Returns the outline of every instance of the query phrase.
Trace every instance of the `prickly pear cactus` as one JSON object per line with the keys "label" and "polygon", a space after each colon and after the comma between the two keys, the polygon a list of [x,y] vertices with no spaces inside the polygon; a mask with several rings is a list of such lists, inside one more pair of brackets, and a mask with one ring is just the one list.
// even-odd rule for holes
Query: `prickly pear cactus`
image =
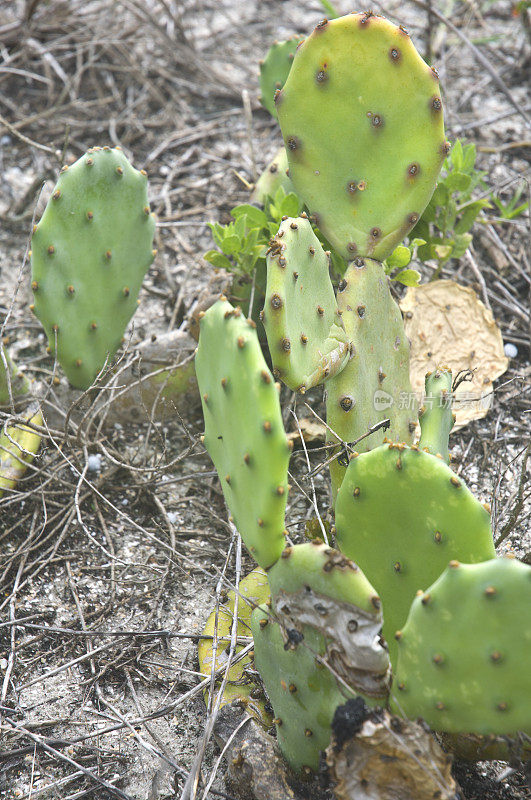
{"label": "prickly pear cactus", "polygon": [[396,643],[393,635],[404,623],[417,590],[425,590],[441,573],[451,559],[472,563],[488,560],[495,555],[488,512],[474,497],[465,485],[441,459],[415,448],[392,444],[385,444],[368,453],[359,455],[351,460],[337,497],[336,510],[337,541],[341,550],[361,567],[381,598],[384,610],[384,636],[388,643],[392,664],[396,663]]}
{"label": "prickly pear cactus", "polygon": [[224,496],[235,524],[244,542],[260,566],[267,570],[279,557],[284,547],[284,519],[288,488],[287,477],[290,449],[283,426],[277,387],[263,357],[253,321],[244,318],[239,308],[234,308],[223,296],[201,318],[199,344],[196,357],[196,372],[201,395],[205,422],[205,444],[219,475]]}
{"label": "prickly pear cactus", "polygon": [[452,371],[446,367],[442,367],[432,372],[427,374],[425,380],[425,397],[423,406],[419,411],[419,417],[421,432],[419,447],[435,455],[440,455],[448,464],[450,460],[448,442],[450,433],[455,421],[451,406],[452,402]]}
{"label": "prickly pear cactus", "polygon": [[260,84],[262,105],[267,109],[272,116],[276,118],[276,111],[274,97],[276,92],[282,88],[290,71],[297,45],[303,40],[300,36],[295,36],[285,41],[276,42],[271,46],[264,60],[260,62]]}
{"label": "prickly pear cactus", "polygon": [[440,578],[414,601],[406,623],[398,636],[398,661],[393,691],[395,709],[411,718],[423,717],[434,730],[461,733],[509,735],[520,731],[531,735],[531,672],[528,667],[531,654],[531,567],[512,559],[502,558],[471,565],[452,561]]}
{"label": "prickly pear cactus", "polygon": [[[327,384],[327,422],[331,429],[346,442],[354,442],[379,420],[390,419],[390,429],[386,432],[378,431],[356,445],[356,452],[363,452],[381,444],[385,436],[391,440],[410,443],[416,426],[416,406],[411,389],[409,374],[409,343],[405,334],[400,310],[389,292],[388,281],[382,265],[372,259],[357,257],[349,266],[338,286],[337,303],[348,336],[353,345],[351,358],[344,370]],[[330,466],[333,492],[337,492],[345,474],[345,467],[335,461]],[[337,441],[328,431],[327,438],[331,443]]]}
{"label": "prickly pear cactus", "polygon": [[277,234],[271,240],[267,258],[267,283],[265,303],[262,316],[276,376],[281,378],[292,390],[303,393],[340,371],[350,358],[350,346],[338,308],[329,274],[329,260],[314,232],[308,219],[304,217],[283,219]]}
{"label": "prickly pear cactus", "polygon": [[274,709],[279,743],[286,758],[295,771],[317,770],[320,752],[328,745],[331,733],[331,723],[336,706],[359,691],[373,703],[385,703],[389,684],[389,663],[387,651],[381,636],[382,617],[380,599],[359,568],[339,552],[317,541],[285,548],[280,559],[268,572],[273,600],[273,610],[265,607],[256,610],[252,618],[252,628],[255,645],[255,661]]}
{"label": "prickly pear cactus", "polygon": [[[0,498],[7,491],[14,489],[19,481],[23,476],[40,448],[41,438],[40,434],[28,426],[17,423],[0,429]],[[34,408],[27,411],[24,415],[26,421],[37,426],[43,426],[43,418],[41,413],[38,409]]]}
{"label": "prickly pear cactus", "polygon": [[[214,669],[221,669],[225,667],[228,658],[226,648],[230,644],[235,608],[236,592],[230,591],[226,602],[220,606],[218,612],[214,610],[208,618],[203,633],[206,638],[201,640],[198,647],[199,669],[204,676],[211,676],[214,660],[214,636],[217,636],[217,642]],[[227,680],[221,701],[221,706],[236,700],[241,701],[246,707],[248,712],[267,726],[272,725],[272,719],[265,707],[265,698],[260,684],[250,676],[249,672],[254,672],[254,658],[249,654],[229,667]],[[256,568],[240,581],[238,589],[237,626],[236,636],[251,637],[250,623],[253,610],[270,599],[270,594],[267,576],[261,568]],[[245,647],[242,643],[235,646],[235,657]],[[221,676],[216,682],[216,691],[221,686]],[[205,690],[205,700],[209,691]]]}
{"label": "prickly pear cactus", "polygon": [[[24,373],[20,371],[9,356],[5,349],[2,346],[2,353],[0,356],[0,406],[6,406],[10,404],[11,398],[15,401],[20,397],[28,394],[30,387],[29,382]],[[4,357],[7,367],[7,371],[4,363]]]}
{"label": "prickly pear cactus", "polygon": [[317,225],[344,258],[350,260],[357,255],[383,260],[415,225],[432,195],[438,173],[448,151],[444,135],[442,106],[437,73],[425,64],[415,49],[405,29],[367,11],[320,23],[298,48],[284,88],[276,95],[276,108],[289,160],[290,176],[298,192],[315,216]]}
{"label": "prickly pear cactus", "polygon": [[251,197],[251,201],[264,205],[265,201],[267,197],[274,197],[278,189],[282,187],[287,195],[288,194],[295,191],[293,184],[287,173],[288,167],[287,155],[284,147],[282,146],[260,176],[257,181]]}
{"label": "prickly pear cactus", "polygon": [[44,326],[52,352],[57,348],[57,357],[72,385],[82,389],[88,388],[104,365],[116,352],[128,323],[137,308],[137,298],[144,276],[154,258],[153,241],[155,223],[148,204],[146,174],[133,168],[120,149],[105,147],[91,149],[70,167],[64,167],[41,219],[33,230],[31,262],[35,313]]}

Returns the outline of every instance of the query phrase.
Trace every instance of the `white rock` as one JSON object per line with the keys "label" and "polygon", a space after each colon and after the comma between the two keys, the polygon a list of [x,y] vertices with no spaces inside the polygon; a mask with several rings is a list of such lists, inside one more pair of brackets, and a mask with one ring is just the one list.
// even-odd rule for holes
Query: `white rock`
{"label": "white rock", "polygon": [[90,472],[100,472],[102,463],[102,456],[99,454],[93,454],[88,456],[87,463],[89,473]]}

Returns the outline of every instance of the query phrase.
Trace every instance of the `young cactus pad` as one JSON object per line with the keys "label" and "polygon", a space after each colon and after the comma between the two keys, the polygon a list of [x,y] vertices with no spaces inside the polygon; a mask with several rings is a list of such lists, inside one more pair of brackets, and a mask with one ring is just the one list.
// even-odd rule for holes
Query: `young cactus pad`
{"label": "young cactus pad", "polygon": [[500,558],[473,565],[460,564],[454,560],[435,583],[414,601],[406,623],[398,636],[398,661],[394,686],[394,706],[398,712],[412,718],[423,717],[434,730],[461,733],[510,735],[520,731],[531,736],[531,621],[529,613],[531,606],[531,567],[513,559]]}
{"label": "young cactus pad", "polygon": [[387,649],[381,637],[382,621],[381,602],[374,589],[358,566],[341,553],[317,540],[313,542],[287,547],[279,560],[267,573],[272,595],[274,610],[285,627],[302,631],[309,626],[325,635],[327,660],[334,670],[350,687],[371,697],[387,697],[390,669]]}
{"label": "young cactus pad", "polygon": [[155,222],[148,205],[146,174],[133,168],[120,149],[106,147],[91,149],[70,167],[64,167],[40,221],[33,230],[31,263],[35,313],[44,327],[53,353],[57,344],[57,357],[72,385],[81,389],[88,388],[109,358],[113,356],[120,344],[127,325],[137,307],[137,298],[144,276],[154,258],[153,243]]}
{"label": "young cactus pad", "polygon": [[270,48],[264,60],[260,62],[260,84],[262,105],[267,109],[272,116],[276,118],[276,111],[274,97],[276,92],[282,88],[289,73],[297,46],[303,39],[299,36],[295,36],[288,40],[274,43]]}
{"label": "young cactus pad", "polygon": [[[383,430],[375,432],[355,446],[356,451],[363,452],[381,444],[385,436],[394,441],[411,442],[416,425],[416,407],[411,390],[409,374],[409,343],[405,334],[401,313],[390,293],[387,279],[382,264],[371,259],[357,257],[350,264],[338,286],[337,303],[347,334],[353,344],[352,357],[343,371],[327,383],[327,422],[331,429],[346,442],[354,442],[379,421],[388,418],[391,424],[386,434]],[[333,491],[337,492],[345,473],[345,468],[336,461],[330,465]],[[326,438],[331,442],[338,441],[329,431]]]}
{"label": "young cactus pad", "polygon": [[196,358],[196,371],[202,401],[205,424],[205,445],[217,470],[227,505],[244,542],[261,567],[267,569],[279,558],[284,546],[284,519],[288,488],[287,477],[290,449],[283,425],[277,387],[263,357],[253,321],[244,318],[239,308],[234,308],[223,296],[201,318],[199,343]]}
{"label": "young cactus pad", "polygon": [[[217,636],[215,669],[224,668],[228,659],[227,648],[230,643],[234,615],[236,592],[230,591],[226,602],[220,606],[218,612],[212,611],[206,622],[203,635],[209,638],[201,639],[198,647],[199,669],[203,675],[210,677],[214,660],[214,636]],[[249,654],[229,667],[227,680],[221,701],[221,706],[236,700],[243,701],[249,713],[268,726],[272,724],[271,715],[266,711],[264,694],[259,683],[248,676],[247,670],[254,670],[253,656]],[[259,566],[240,581],[238,589],[237,627],[236,636],[251,637],[250,625],[252,613],[255,607],[269,600],[270,594],[267,576]],[[235,656],[244,648],[244,644],[237,644],[235,648]],[[216,682],[216,690],[220,686],[223,672]],[[208,689],[205,689],[205,699],[208,695]]]}
{"label": "young cactus pad", "polygon": [[257,181],[251,197],[252,202],[264,205],[267,197],[274,197],[279,187],[283,188],[286,194],[295,193],[295,189],[287,173],[288,167],[287,155],[284,147],[282,146],[260,176]]}
{"label": "young cactus pad", "polygon": [[329,273],[329,260],[314,232],[308,219],[304,217],[283,219],[277,234],[271,240],[267,258],[267,284],[265,304],[262,315],[275,372],[292,390],[304,392],[340,371],[351,356],[349,343],[337,305]]}
{"label": "young cactus pad", "polygon": [[415,49],[406,30],[368,12],[321,22],[297,49],[291,70],[283,88],[276,96],[276,108],[288,155],[290,176],[298,192],[315,216],[317,225],[342,256],[348,260],[358,255],[384,260],[418,221],[433,192],[437,176],[448,150],[444,135],[442,105],[436,71],[426,65]]}
{"label": "young cactus pad", "polygon": [[446,367],[442,367],[426,375],[425,382],[425,397],[423,406],[419,411],[419,418],[421,430],[421,437],[419,443],[419,448],[427,450],[435,455],[440,455],[449,464],[449,435],[455,421],[455,417],[452,412],[452,371]]}
{"label": "young cactus pad", "polygon": [[341,551],[358,563],[382,599],[384,614],[384,636],[388,643],[392,664],[396,663],[396,643],[393,635],[404,623],[417,590],[425,590],[441,573],[452,558],[472,563],[488,560],[495,555],[488,512],[474,497],[465,485],[440,458],[404,445],[385,444],[367,453],[359,455],[351,460],[337,497],[336,510],[337,539]]}

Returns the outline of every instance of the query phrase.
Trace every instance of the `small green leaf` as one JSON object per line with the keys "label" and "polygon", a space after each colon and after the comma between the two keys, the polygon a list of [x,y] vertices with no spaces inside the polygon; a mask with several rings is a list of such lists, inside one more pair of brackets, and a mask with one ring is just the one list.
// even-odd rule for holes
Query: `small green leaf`
{"label": "small green leaf", "polygon": [[434,208],[443,206],[449,201],[450,193],[446,185],[446,178],[444,182],[440,182],[437,186],[434,192],[431,200],[429,206],[432,206],[433,210]]}
{"label": "small green leaf", "polygon": [[402,245],[397,246],[386,260],[388,267],[393,268],[402,268],[406,266],[410,263],[412,254],[409,248]]}
{"label": "small green leaf", "polygon": [[420,260],[424,262],[437,257],[434,248],[433,244],[426,244],[419,247],[417,251],[417,256]]}
{"label": "small green leaf", "polygon": [[234,270],[234,267],[227,257],[220,253],[216,250],[209,250],[204,256],[205,260],[212,264],[215,267],[221,269],[225,269],[230,271]]}
{"label": "small green leaf", "polygon": [[486,200],[477,200],[469,203],[460,208],[459,219],[455,226],[455,230],[456,234],[462,234],[468,232],[472,226],[478,215],[483,208],[489,207],[490,203]]}
{"label": "small green leaf", "polygon": [[225,234],[225,228],[216,222],[214,223],[208,223],[208,227],[210,228],[215,243],[219,246]]}
{"label": "small green leaf", "polygon": [[415,286],[419,284],[421,277],[420,273],[416,270],[410,269],[404,269],[395,276],[394,275],[394,280],[395,280],[406,286]]}
{"label": "small green leaf", "polygon": [[469,246],[472,240],[472,236],[467,233],[464,234],[456,235],[454,241],[454,245],[452,251],[452,258],[459,258],[465,253]]}
{"label": "small green leaf", "polygon": [[474,170],[476,157],[476,149],[475,144],[471,143],[465,146],[463,150],[463,158],[462,171],[470,175]]}
{"label": "small green leaf", "polygon": [[437,245],[433,245],[433,251],[436,257],[440,260],[445,260],[449,258],[453,253],[453,249],[451,245],[435,244]]}
{"label": "small green leaf", "polygon": [[220,243],[220,247],[225,255],[233,255],[240,251],[241,247],[241,240],[239,236],[234,234],[225,237]]}
{"label": "small green leaf", "polygon": [[471,176],[464,173],[455,171],[446,177],[444,181],[445,186],[450,193],[463,192],[467,190],[471,183]]}
{"label": "small green leaf", "polygon": [[243,204],[234,208],[230,213],[236,219],[242,217],[246,217],[246,226],[249,228],[255,227],[262,228],[267,224],[267,216],[263,211],[250,204]]}
{"label": "small green leaf", "polygon": [[296,217],[298,216],[300,208],[300,201],[297,195],[293,193],[288,193],[285,197],[282,202],[280,208],[281,216]]}
{"label": "small green leaf", "polygon": [[457,212],[457,206],[455,200],[450,199],[447,204],[445,210],[444,230],[449,231],[453,229],[455,223]]}
{"label": "small green leaf", "polygon": [[455,142],[451,151],[451,159],[454,169],[458,171],[462,169],[463,163],[463,150],[461,142],[458,138]]}

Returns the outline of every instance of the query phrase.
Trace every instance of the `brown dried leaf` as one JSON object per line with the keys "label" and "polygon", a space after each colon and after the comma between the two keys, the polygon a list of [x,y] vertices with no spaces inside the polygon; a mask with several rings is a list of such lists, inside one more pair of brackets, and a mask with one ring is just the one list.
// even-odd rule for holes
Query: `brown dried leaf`
{"label": "brown dried leaf", "polygon": [[[306,443],[319,442],[324,442],[326,431],[325,424],[318,422],[315,418],[301,417],[298,419],[303,438]],[[300,434],[297,428],[296,428],[287,434],[288,441],[293,441],[295,447],[300,446]]]}
{"label": "brown dried leaf", "polygon": [[430,732],[418,723],[393,717],[386,711],[363,711],[359,705],[360,698],[355,698],[337,710],[333,725],[334,731],[332,742],[326,752],[331,778],[335,781],[334,794],[337,800],[435,800],[454,800],[457,787],[451,775],[452,758],[445,754]]}
{"label": "brown dried leaf", "polygon": [[502,335],[491,313],[478,298],[472,289],[461,286],[452,280],[439,280],[416,287],[410,287],[400,304],[404,317],[406,333],[411,342],[411,382],[413,390],[419,397],[423,395],[425,373],[444,365],[450,367],[455,377],[461,370],[473,370],[473,380],[462,383],[457,389],[453,409],[456,416],[456,429],[485,416],[492,404],[492,382],[506,371],[509,362],[504,353]]}

